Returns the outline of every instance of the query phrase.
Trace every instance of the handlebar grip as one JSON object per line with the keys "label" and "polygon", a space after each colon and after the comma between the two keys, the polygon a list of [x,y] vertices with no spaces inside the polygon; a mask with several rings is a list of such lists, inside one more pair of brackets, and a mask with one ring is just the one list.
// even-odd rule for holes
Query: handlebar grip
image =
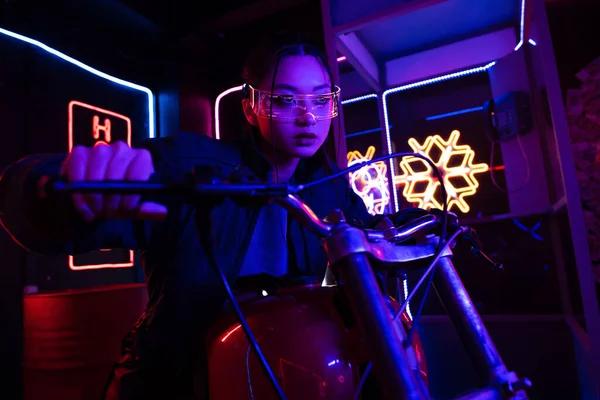
{"label": "handlebar grip", "polygon": [[167,186],[160,184],[150,183],[146,181],[69,181],[62,177],[50,176],[46,175],[41,177],[38,183],[38,194],[43,198],[56,195],[80,193],[83,194],[103,194],[142,195],[151,192],[156,192],[167,191]]}
{"label": "handlebar grip", "polygon": [[157,195],[210,196],[246,196],[250,197],[265,196],[286,196],[291,193],[297,193],[303,189],[303,185],[296,185],[265,183],[236,184],[226,183],[197,184],[184,182],[168,183],[155,183],[148,181],[126,181],[122,180],[104,181],[69,181],[63,178],[44,176],[38,181],[38,192],[43,197],[60,193],[100,194],[107,195],[113,194],[126,195]]}
{"label": "handlebar grip", "polygon": [[56,176],[44,175],[38,180],[37,189],[37,193],[40,198],[47,198],[53,196],[57,193],[56,189],[57,183],[61,182],[63,183],[67,181],[64,178]]}

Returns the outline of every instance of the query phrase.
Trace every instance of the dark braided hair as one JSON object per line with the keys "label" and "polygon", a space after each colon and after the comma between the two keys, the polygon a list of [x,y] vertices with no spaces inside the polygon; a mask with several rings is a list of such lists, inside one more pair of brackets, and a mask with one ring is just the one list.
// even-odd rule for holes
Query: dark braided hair
{"label": "dark braided hair", "polygon": [[[278,67],[282,59],[287,56],[301,56],[306,55],[315,57],[320,63],[327,73],[331,83],[331,91],[333,91],[335,86],[332,72],[329,66],[327,57],[321,49],[308,38],[295,33],[282,32],[266,37],[255,45],[249,53],[244,64],[242,75],[243,82],[256,88],[262,90],[270,90],[272,94],[275,83]],[[331,136],[331,127],[330,132],[325,143],[317,153],[317,161],[326,171],[331,172],[331,163],[327,154],[327,150],[333,150],[332,143],[329,143]],[[271,73],[272,77],[269,87],[262,87],[260,86]],[[247,123],[247,132],[258,133],[257,128]]]}
{"label": "dark braided hair", "polygon": [[307,38],[296,34],[286,33],[280,33],[275,35],[269,36],[257,43],[246,59],[242,74],[242,81],[264,91],[267,88],[259,88],[259,86],[270,73],[274,72],[281,59],[286,56],[293,56],[308,55],[313,56],[320,62],[327,72],[333,89],[333,75],[329,67],[327,58],[320,48]]}

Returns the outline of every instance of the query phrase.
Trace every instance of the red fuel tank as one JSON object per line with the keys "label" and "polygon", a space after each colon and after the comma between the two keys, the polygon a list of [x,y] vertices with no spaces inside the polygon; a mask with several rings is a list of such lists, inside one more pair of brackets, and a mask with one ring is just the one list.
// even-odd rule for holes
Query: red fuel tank
{"label": "red fuel tank", "polygon": [[[263,292],[263,296],[239,304],[270,366],[289,400],[314,400],[318,399],[339,400],[352,399],[360,379],[360,375],[368,361],[366,344],[354,322],[348,305],[338,287],[325,287],[317,284],[283,289],[274,294]],[[277,398],[269,381],[234,315],[225,315],[215,324],[207,337],[210,400],[253,399],[269,400]],[[420,340],[415,333],[410,354],[423,379],[427,382],[426,362]],[[404,328],[408,329],[411,323],[409,316],[404,313],[401,317]],[[395,310],[399,310],[399,304],[390,298],[391,305]]]}

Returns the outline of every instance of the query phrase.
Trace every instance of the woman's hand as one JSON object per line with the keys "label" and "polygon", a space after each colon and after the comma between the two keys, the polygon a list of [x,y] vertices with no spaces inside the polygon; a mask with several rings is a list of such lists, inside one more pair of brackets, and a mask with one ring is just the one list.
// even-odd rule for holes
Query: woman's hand
{"label": "woman's hand", "polygon": [[[108,145],[102,145],[91,147],[75,146],[62,164],[60,174],[70,181],[103,181],[120,180],[147,181],[155,170],[150,152],[145,149],[135,149],[130,147],[125,143],[121,141]],[[147,202],[140,204],[140,196],[134,196],[82,194],[73,194],[73,201],[76,210],[86,221],[90,222],[97,218],[162,220],[166,215],[167,211],[165,206],[159,204]]]}

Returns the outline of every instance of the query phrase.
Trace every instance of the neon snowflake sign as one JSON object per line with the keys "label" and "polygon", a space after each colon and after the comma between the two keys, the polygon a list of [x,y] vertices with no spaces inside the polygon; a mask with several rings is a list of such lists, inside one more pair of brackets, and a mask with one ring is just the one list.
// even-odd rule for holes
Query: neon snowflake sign
{"label": "neon snowflake sign", "polygon": [[[414,138],[409,139],[408,143],[414,152],[425,156],[431,159],[440,171],[447,191],[448,209],[456,208],[464,213],[468,213],[471,209],[465,198],[474,195],[479,187],[479,183],[475,175],[489,171],[489,167],[486,163],[474,164],[475,151],[468,145],[459,145],[460,134],[459,130],[453,130],[446,141],[439,135],[428,136],[422,145]],[[419,158],[412,156],[402,158],[399,164],[402,173],[393,177],[394,186],[403,186],[403,196],[410,202],[423,209],[442,208],[440,183],[435,176],[432,167]],[[350,174],[350,184],[355,193],[362,198],[369,213],[374,214],[383,214],[391,199],[388,187],[387,168],[385,162],[379,162],[360,169]],[[375,153],[375,147],[370,146],[364,155],[359,151],[350,151],[347,156],[348,160],[348,166],[367,161],[372,159]]]}
{"label": "neon snowflake sign", "polygon": [[[409,139],[408,143],[414,152],[425,156],[431,159],[440,171],[447,191],[448,210],[454,207],[467,214],[471,209],[464,198],[474,195],[480,184],[474,175],[486,172],[490,169],[486,163],[473,164],[475,153],[469,145],[459,145],[460,132],[454,129],[447,141],[439,135],[428,136],[422,145],[414,138]],[[394,185],[403,185],[403,195],[409,202],[416,203],[418,207],[425,209],[442,208],[438,191],[441,192],[440,183],[435,177],[432,167],[419,158],[413,157],[404,157],[400,162],[402,174],[394,176]]]}
{"label": "neon snowflake sign", "polygon": [[[384,213],[386,208],[390,201],[390,195],[388,187],[387,170],[387,165],[383,162],[376,162],[351,173],[349,175],[350,184],[355,193],[361,197],[364,202],[368,212],[372,215]],[[367,150],[364,155],[358,150],[348,152],[347,157],[349,167],[356,164],[372,160],[376,150],[374,146],[370,146]]]}

